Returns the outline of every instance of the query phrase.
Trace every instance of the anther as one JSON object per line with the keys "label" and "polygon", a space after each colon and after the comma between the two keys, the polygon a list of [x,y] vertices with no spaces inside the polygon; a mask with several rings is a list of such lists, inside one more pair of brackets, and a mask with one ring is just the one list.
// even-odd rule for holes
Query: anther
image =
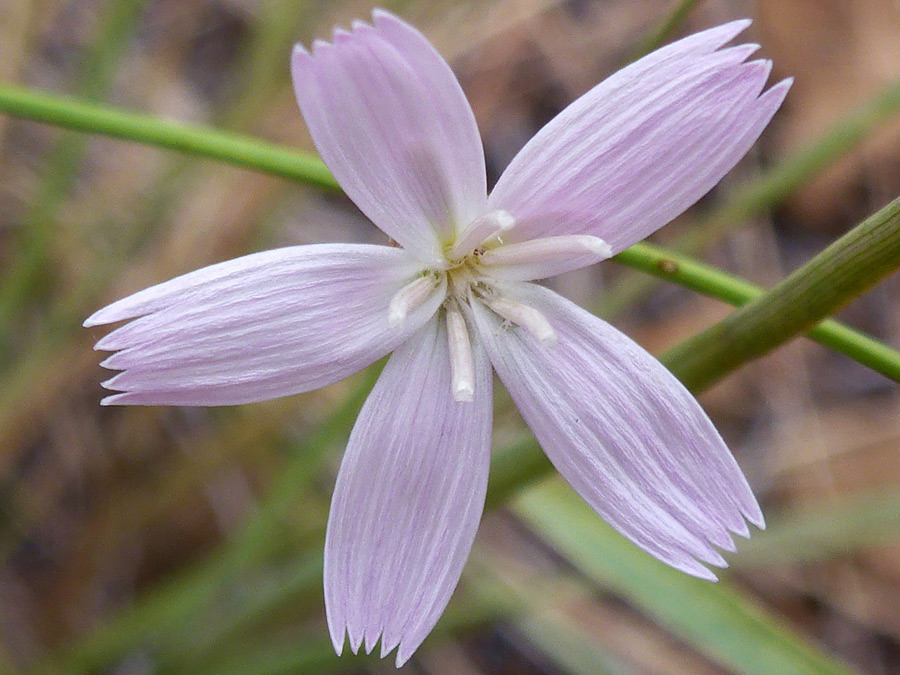
{"label": "anther", "polygon": [[418,278],[409,283],[394,294],[390,301],[388,311],[388,322],[390,327],[396,327],[414,310],[426,300],[436,286],[435,278],[429,274]]}
{"label": "anther", "polygon": [[502,274],[503,277],[522,279],[547,277],[608,258],[612,255],[612,249],[603,239],[588,235],[567,235],[530,240],[519,243],[509,244],[485,251],[481,259],[483,265],[498,267],[518,267],[523,268],[516,273],[510,270],[510,274]]}
{"label": "anther", "polygon": [[528,330],[538,341],[547,346],[553,346],[557,340],[557,335],[551,324],[541,312],[531,306],[499,296],[489,299],[487,304],[496,314],[505,319]]}
{"label": "anther", "polygon": [[475,378],[474,366],[468,332],[464,317],[453,302],[448,302],[446,309],[446,313],[451,370],[451,380],[452,394],[455,401],[462,402],[471,402],[474,396]]}
{"label": "anther", "polygon": [[516,221],[510,213],[502,210],[496,210],[484,214],[470,223],[458,238],[449,252],[448,256],[450,260],[456,260],[468,254],[481,244],[490,238],[512,228]]}

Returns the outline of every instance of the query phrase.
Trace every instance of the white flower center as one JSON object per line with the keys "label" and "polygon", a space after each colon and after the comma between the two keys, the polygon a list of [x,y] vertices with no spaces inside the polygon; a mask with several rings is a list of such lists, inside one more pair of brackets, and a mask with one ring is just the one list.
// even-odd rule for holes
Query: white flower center
{"label": "white flower center", "polygon": [[[527,331],[548,348],[555,344],[557,337],[553,326],[538,309],[511,297],[508,290],[517,282],[503,279],[503,272],[513,268],[528,270],[537,268],[552,269],[561,261],[585,257],[604,258],[611,254],[609,245],[600,238],[584,235],[557,236],[511,244],[503,244],[503,234],[515,226],[515,219],[506,211],[491,211],[477,218],[446,248],[442,264],[425,271],[398,291],[390,301],[388,321],[392,327],[400,325],[406,317],[442,286],[441,281],[446,280],[447,295],[442,306],[447,328],[454,401],[473,401],[475,386],[475,370],[466,315],[472,316],[468,306],[473,302],[480,302],[504,320],[504,326],[516,325]],[[540,278],[526,275],[518,278]]]}

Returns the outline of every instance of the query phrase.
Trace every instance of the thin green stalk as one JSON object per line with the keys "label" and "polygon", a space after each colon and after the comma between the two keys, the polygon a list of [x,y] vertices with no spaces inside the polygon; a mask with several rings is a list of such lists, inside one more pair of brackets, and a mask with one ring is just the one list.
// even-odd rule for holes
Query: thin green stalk
{"label": "thin green stalk", "polygon": [[[633,246],[612,258],[617,262],[661,279],[668,280],[697,292],[737,306],[742,306],[766,293],[762,287],[710,265],[699,263],[694,259],[648,243],[642,243]],[[900,383],[900,353],[886,345],[833,319],[826,319],[813,327],[805,336],[822,345],[839,352],[895,381]]]}
{"label": "thin green stalk", "polygon": [[[832,314],[900,267],[900,197],[846,234],[770,290],[744,305],[722,321],[668,351],[661,359],[690,390],[702,390],[738,367],[765,354],[797,335],[807,331],[823,318]],[[865,350],[864,346],[856,344],[854,348]]]}
{"label": "thin green stalk", "polygon": [[333,190],[340,188],[320,158],[245,135],[201,126],[167,121],[148,115],[136,114],[52,94],[41,93],[14,85],[2,84],[0,88],[0,111],[15,116],[79,131],[100,134],[208,158]]}

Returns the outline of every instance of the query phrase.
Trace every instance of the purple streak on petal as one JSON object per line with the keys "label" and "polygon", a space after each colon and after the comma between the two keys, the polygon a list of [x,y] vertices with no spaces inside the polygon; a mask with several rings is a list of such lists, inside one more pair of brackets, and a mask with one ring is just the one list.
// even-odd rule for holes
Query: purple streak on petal
{"label": "purple streak on petal", "polygon": [[539,344],[526,330],[505,326],[493,313],[476,302],[473,309],[478,329],[495,368],[540,444],[559,471],[582,496],[611,525],[654,556],[676,568],[703,578],[715,578],[696,559],[713,564],[724,564],[710,544],[731,550],[735,547],[727,532],[746,533],[744,518],[763,526],[762,513],[736,462],[694,397],[652,356],[609,325],[547,289],[529,284],[518,284],[507,291],[512,298],[529,304],[543,313],[557,332],[558,342],[552,349]]}
{"label": "purple streak on petal", "polygon": [[374,11],[374,27],[356,22],[352,33],[338,32],[333,45],[317,41],[311,55],[298,45],[292,57],[292,70],[298,102],[318,150],[348,195],[371,220],[399,243],[427,261],[438,255],[442,244],[484,210],[486,199],[485,165],[481,141],[471,108],[449,66],[418,31],[385,11]]}
{"label": "purple streak on petal", "polygon": [[442,320],[434,319],[394,353],[365,404],[351,434],[333,496],[325,546],[325,595],[329,629],[336,651],[341,652],[346,631],[354,653],[364,641],[368,652],[382,636],[382,657],[399,645],[396,665],[401,666],[428,635],[450,598],[472,545],[483,508],[490,457],[492,395],[491,371],[487,357],[477,340],[472,344],[476,368],[474,402],[453,401],[447,332]]}
{"label": "purple streak on petal", "polygon": [[344,378],[385,355],[425,323],[441,303],[443,292],[440,288],[395,329],[388,326],[388,305],[393,294],[417,275],[420,265],[401,249],[366,245],[335,244],[290,247],[258,253],[204,268],[134,294],[95,313],[85,324],[92,325],[135,319],[98,341],[96,349],[117,351],[101,365],[122,371],[103,385],[123,393],[108,397],[103,404],[228,405],[263,400],[312,390]]}
{"label": "purple streak on petal", "polygon": [[782,82],[760,97],[771,67],[768,62],[743,63],[757,45],[745,45],[712,52],[745,24],[737,22],[690,37],[660,50],[619,71],[570,105],[528,142],[501,177],[489,200],[489,208],[509,211],[518,223],[504,238],[511,242],[546,236],[569,234],[591,234],[605,239],[616,254],[671,221],[711,189],[749,150],[782,102],[790,83]]}

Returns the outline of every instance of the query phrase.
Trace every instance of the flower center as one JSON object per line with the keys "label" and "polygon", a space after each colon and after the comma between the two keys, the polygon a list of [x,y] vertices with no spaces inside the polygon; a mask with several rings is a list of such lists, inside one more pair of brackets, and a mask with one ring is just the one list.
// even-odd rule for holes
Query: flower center
{"label": "flower center", "polygon": [[[539,310],[513,298],[516,279],[533,279],[551,275],[574,267],[565,263],[575,260],[588,264],[611,255],[610,247],[601,239],[584,235],[558,236],[504,245],[503,234],[515,226],[515,219],[507,212],[498,210],[486,213],[470,223],[456,239],[445,247],[442,263],[423,272],[394,295],[389,306],[389,325],[396,326],[440,288],[446,289],[446,296],[439,311],[443,312],[448,334],[453,396],[456,401],[472,401],[474,395],[475,375],[469,331],[471,320],[470,303],[479,302],[502,318],[505,326],[515,325],[529,332],[543,345],[552,346],[556,341],[556,333],[551,324]],[[519,269],[520,276],[506,274],[511,269]]]}
{"label": "flower center", "polygon": [[502,244],[502,233],[514,226],[515,220],[505,211],[488,212],[472,222],[454,242],[445,249],[444,264],[441,269],[429,269],[399,290],[390,301],[388,321],[391,326],[398,326],[412,311],[423,303],[445,280],[447,295],[441,307],[446,323],[451,371],[451,387],[454,400],[461,402],[473,401],[475,388],[475,370],[468,325],[464,312],[468,312],[471,301],[481,301],[506,321],[524,326],[543,342],[548,343],[555,341],[555,333],[547,320],[536,310],[503,296],[481,264],[481,258],[488,250]]}

